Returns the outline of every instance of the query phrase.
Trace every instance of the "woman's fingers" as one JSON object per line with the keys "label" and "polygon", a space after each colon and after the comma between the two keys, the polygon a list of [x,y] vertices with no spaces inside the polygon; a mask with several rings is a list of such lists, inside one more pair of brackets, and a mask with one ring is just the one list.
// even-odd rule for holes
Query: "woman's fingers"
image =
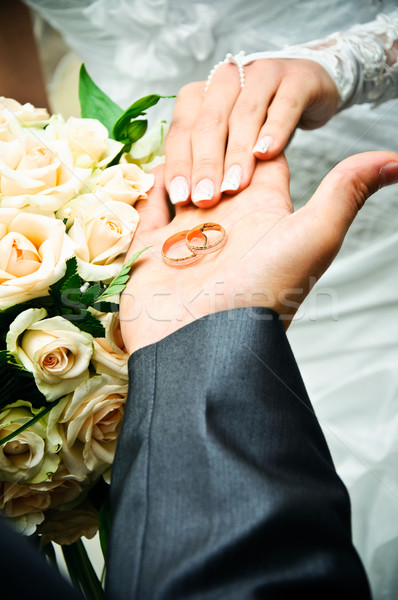
{"label": "woman's fingers", "polygon": [[192,157],[191,135],[202,101],[204,90],[204,82],[197,82],[186,85],[182,88],[178,95],[172,119],[165,143],[165,153],[166,157],[165,174],[165,186],[168,191],[170,199],[173,204],[183,204],[190,201],[191,191]]}
{"label": "woman's fingers", "polygon": [[278,61],[281,71],[281,82],[269,107],[264,125],[259,133],[258,138],[253,150],[256,157],[260,159],[270,159],[277,155],[286,147],[298,125],[306,129],[314,129],[326,123],[336,113],[339,97],[336,85],[325,69],[313,61],[300,59],[283,59]]}
{"label": "woman's fingers", "polygon": [[224,65],[217,70],[207,92],[203,81],[183,87],[179,94],[166,142],[166,168],[165,181],[171,200],[174,204],[183,204],[190,199],[198,206],[210,207],[220,200],[220,190],[223,171],[226,143],[228,132],[228,119],[239,91],[239,78],[236,72],[231,72],[231,65]]}
{"label": "woman's fingers", "polygon": [[193,203],[203,208],[211,207],[219,201],[222,192],[233,193],[246,187],[250,181],[254,170],[255,160],[252,149],[264,120],[269,102],[274,94],[279,81],[277,71],[269,61],[258,61],[247,70],[245,87],[241,90],[238,70],[235,64],[225,64],[217,68],[206,91],[204,82],[187,85],[180,91],[166,144],[166,185],[173,203],[182,204],[188,200],[189,191]]}
{"label": "woman's fingers", "polygon": [[267,115],[265,123],[260,130],[255,144],[253,148],[253,152],[256,157],[260,159],[265,159],[272,158],[280,153],[285,147],[296,128],[305,109],[309,101],[309,91],[304,82],[299,80],[295,77],[288,77],[283,80],[276,93],[268,109]]}
{"label": "woman's fingers", "polygon": [[338,101],[337,88],[325,69],[313,61],[300,59],[261,59],[244,67],[245,85],[241,90],[238,67],[234,64],[225,64],[217,67],[206,92],[204,81],[184,86],[178,96],[176,106],[166,143],[166,168],[165,183],[172,202],[176,204],[193,203],[203,208],[211,207],[219,201],[222,193],[232,194],[242,190],[250,183],[254,170],[256,158],[262,159],[275,158],[288,143],[298,124],[307,128],[314,128],[322,125],[335,113]]}
{"label": "woman's fingers", "polygon": [[259,61],[247,67],[244,85],[236,101],[229,118],[228,144],[225,157],[224,176],[221,188],[221,192],[234,193],[246,187],[250,183],[255,167],[256,159],[252,151],[258,137],[260,129],[264,123],[268,107],[279,84],[279,75],[269,62]]}
{"label": "woman's fingers", "polygon": [[166,166],[165,181],[171,200],[174,204],[185,204],[191,197],[192,203],[204,208],[212,206],[219,201],[221,194],[220,190],[224,169],[225,151],[228,133],[228,122],[233,107],[240,90],[239,75],[234,65],[223,65],[217,69],[207,90],[205,82],[186,85],[179,93],[172,121],[166,141]]}
{"label": "woman's fingers", "polygon": [[192,202],[199,207],[206,208],[214,205],[219,201],[221,194],[221,183],[223,178],[225,153],[228,134],[228,124],[230,115],[240,91],[239,75],[234,65],[227,64],[221,66],[215,71],[210,84],[205,94],[192,131]]}

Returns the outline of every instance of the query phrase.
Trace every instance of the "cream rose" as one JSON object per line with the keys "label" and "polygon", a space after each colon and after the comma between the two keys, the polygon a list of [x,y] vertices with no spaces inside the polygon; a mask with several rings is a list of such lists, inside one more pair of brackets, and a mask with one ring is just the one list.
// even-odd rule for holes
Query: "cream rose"
{"label": "cream rose", "polygon": [[[110,200],[106,194],[102,193],[97,193],[88,192],[88,193],[77,196],[63,206],[60,210],[55,213],[57,219],[64,220],[67,232],[73,224],[75,218],[79,211],[83,211],[86,212],[88,206],[97,205],[102,202],[104,203]],[[92,186],[94,188],[96,184]]]}
{"label": "cream rose", "polygon": [[[28,485],[20,485],[15,483],[5,482],[0,482],[0,511],[5,519],[9,521],[11,526],[21,534],[28,536],[32,535],[36,531],[37,525],[41,523],[44,519],[44,513],[40,510],[41,498],[35,499],[37,492],[31,493]],[[15,495],[15,503],[12,501]]]}
{"label": "cream rose", "polygon": [[103,171],[99,178],[97,190],[104,190],[112,200],[125,203],[132,206],[138,200],[147,199],[147,193],[153,185],[154,181],[154,176],[150,174],[146,174],[141,168],[134,164],[123,163],[107,168]]}
{"label": "cream rose", "polygon": [[18,517],[32,513],[39,513],[49,508],[50,504],[50,496],[46,489],[47,485],[37,485],[19,484],[6,482],[2,484],[2,493],[0,497],[0,510],[6,517],[11,518]]}
{"label": "cream rose", "polygon": [[45,544],[51,541],[61,545],[68,545],[72,544],[84,536],[88,539],[92,539],[98,531],[98,513],[87,501],[75,508],[67,510],[51,510],[46,513],[45,521],[38,527],[37,532],[41,537],[42,544]]}
{"label": "cream rose", "polygon": [[75,216],[73,225],[68,232],[69,237],[76,243],[75,253],[78,260],[78,272],[85,281],[109,281],[117,275],[123,264],[123,258],[130,244],[139,221],[139,214],[132,206],[114,201],[100,202],[93,193],[89,199],[86,195],[86,202],[81,205]]}
{"label": "cream rose", "polygon": [[11,98],[0,97],[0,140],[7,141],[19,136],[21,132],[21,125],[29,125],[44,126],[48,121],[50,116],[45,108],[37,108],[29,103],[23,105]]}
{"label": "cream rose", "polygon": [[6,482],[0,483],[0,511],[4,516],[12,521],[13,526],[22,533],[26,535],[30,535],[35,532],[37,525],[44,521],[44,512],[54,507],[76,503],[83,492],[83,489],[77,480],[68,474],[65,469],[61,469],[52,479],[35,484],[21,484]]}
{"label": "cream rose", "polygon": [[63,439],[62,459],[68,470],[83,479],[91,473],[102,473],[113,461],[115,450],[124,412],[124,406],[127,395],[127,383],[121,386],[119,381],[107,375],[98,375],[84,382],[76,389],[74,393],[61,400],[57,407],[58,417],[55,411],[51,419],[57,419],[62,426],[60,432]]}
{"label": "cream rose", "polygon": [[[19,482],[37,483],[45,480],[57,470],[60,461],[58,453],[62,439],[57,435],[53,435],[51,441],[47,437],[47,428],[48,414],[44,417],[7,442],[0,446],[0,480]],[[30,420],[42,409],[34,409],[29,402],[20,400],[3,409],[0,413],[0,439],[4,439]]]}
{"label": "cream rose", "polygon": [[6,207],[23,208],[27,206],[49,212],[55,211],[72,198],[81,190],[91,174],[91,168],[81,168],[74,166],[72,152],[66,141],[57,141],[47,140],[45,131],[33,135],[28,132],[14,140],[7,142],[0,142],[0,191],[2,195],[1,206]]}
{"label": "cream rose", "polygon": [[0,509],[7,517],[16,517],[28,514],[34,512],[44,511],[50,508],[69,504],[78,498],[82,494],[83,489],[78,481],[73,478],[54,477],[54,479],[45,481],[37,484],[19,484],[7,482],[3,483],[3,493],[1,494]]}
{"label": "cream rose", "polygon": [[118,153],[123,147],[122,143],[108,138],[108,132],[105,126],[96,119],[71,117],[65,122],[63,118],[59,115],[55,115],[51,117],[49,125],[46,130],[47,135],[52,139],[57,140],[66,140],[72,152],[74,159],[76,165],[83,167],[105,167]]}
{"label": "cream rose", "polygon": [[66,234],[64,224],[60,220],[15,209],[0,208],[0,309],[38,297],[48,295],[48,287],[62,277],[65,272],[66,259],[74,255],[74,244]]}
{"label": "cream rose", "polygon": [[19,314],[11,324],[6,338],[7,350],[33,374],[37,387],[44,395],[48,401],[52,401],[72,391],[89,376],[88,368],[93,351],[93,339],[91,335],[80,330],[67,320],[59,316],[46,319],[47,313],[45,309],[29,309]]}
{"label": "cream rose", "polygon": [[120,325],[118,313],[96,313],[97,317],[105,328],[106,335],[102,338],[93,338],[94,349],[92,361],[97,373],[105,373],[117,378],[128,380],[128,360],[129,356],[124,345],[120,329]]}

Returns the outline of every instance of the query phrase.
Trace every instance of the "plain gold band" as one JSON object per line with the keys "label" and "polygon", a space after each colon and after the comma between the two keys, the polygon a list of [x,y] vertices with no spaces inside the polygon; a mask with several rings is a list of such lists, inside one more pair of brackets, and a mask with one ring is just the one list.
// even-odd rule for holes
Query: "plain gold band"
{"label": "plain gold band", "polygon": [[[174,245],[178,242],[183,240],[186,241],[186,237],[190,230],[185,230],[177,233],[169,237],[164,243],[162,247],[162,257],[165,263],[172,266],[177,267],[184,267],[195,263],[200,260],[203,256],[198,254],[192,250],[189,256],[178,258],[172,258],[167,255],[168,250]],[[196,237],[202,237],[206,246],[207,242],[207,238],[205,234],[200,230]]]}

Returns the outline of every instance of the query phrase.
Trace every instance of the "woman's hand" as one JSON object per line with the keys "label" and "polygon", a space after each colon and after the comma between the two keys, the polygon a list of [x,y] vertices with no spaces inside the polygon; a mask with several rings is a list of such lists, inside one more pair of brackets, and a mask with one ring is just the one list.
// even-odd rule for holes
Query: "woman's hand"
{"label": "woman's hand", "polygon": [[[154,188],[147,200],[141,202],[141,222],[128,255],[146,246],[152,246],[137,261],[133,267],[132,276],[121,298],[120,315],[123,340],[129,353],[159,340],[194,320],[214,312],[241,307],[258,306],[271,308],[279,314],[287,326],[312,286],[328,267],[337,253],[349,227],[365,200],[381,186],[398,182],[398,155],[390,152],[369,152],[351,157],[338,165],[327,175],[314,195],[304,207],[294,213],[289,195],[289,176],[287,163],[282,155],[273,160],[258,163],[249,187],[235,196],[227,198],[213,208],[205,210],[192,205],[177,207],[177,215],[169,223],[164,190],[161,184]],[[225,228],[228,238],[226,244],[219,252],[207,255],[200,261],[184,268],[175,268],[164,263],[161,256],[162,245],[169,236],[205,222],[217,222]]]}
{"label": "woman's hand", "polygon": [[193,203],[203,208],[215,205],[220,199],[222,192],[235,193],[247,187],[253,175],[256,158],[263,159],[274,158],[282,151],[298,126],[305,129],[314,129],[324,124],[335,114],[339,98],[337,89],[332,79],[323,67],[314,61],[303,59],[260,59],[244,67],[245,85],[241,90],[238,68],[233,64],[224,64],[217,68],[206,91],[204,82],[193,83],[183,87],[178,95],[175,110],[166,142],[166,161],[165,184],[173,203],[184,203],[192,199]]}

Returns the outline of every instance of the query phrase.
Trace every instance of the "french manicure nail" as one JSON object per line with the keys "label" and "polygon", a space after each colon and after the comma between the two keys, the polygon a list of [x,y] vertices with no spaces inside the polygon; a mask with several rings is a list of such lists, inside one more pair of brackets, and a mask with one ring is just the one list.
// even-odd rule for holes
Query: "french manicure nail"
{"label": "french manicure nail", "polygon": [[213,198],[215,189],[214,183],[209,179],[201,179],[196,186],[192,196],[192,202],[199,202],[205,200],[210,200]]}
{"label": "french manicure nail", "polygon": [[253,149],[253,153],[259,152],[260,153],[264,154],[267,152],[273,141],[273,138],[270,136],[263,136],[265,137],[259,139]]}
{"label": "french manicure nail", "polygon": [[169,188],[169,194],[170,200],[173,204],[177,204],[182,203],[187,201],[189,196],[189,186],[188,182],[186,178],[182,176],[176,176],[171,182]]}
{"label": "french manicure nail", "polygon": [[242,176],[242,168],[237,164],[231,166],[226,173],[221,186],[221,192],[228,191],[235,191],[239,188]]}
{"label": "french manicure nail", "polygon": [[385,186],[394,184],[398,182],[398,162],[390,162],[383,166],[380,170],[381,182],[381,186]]}

